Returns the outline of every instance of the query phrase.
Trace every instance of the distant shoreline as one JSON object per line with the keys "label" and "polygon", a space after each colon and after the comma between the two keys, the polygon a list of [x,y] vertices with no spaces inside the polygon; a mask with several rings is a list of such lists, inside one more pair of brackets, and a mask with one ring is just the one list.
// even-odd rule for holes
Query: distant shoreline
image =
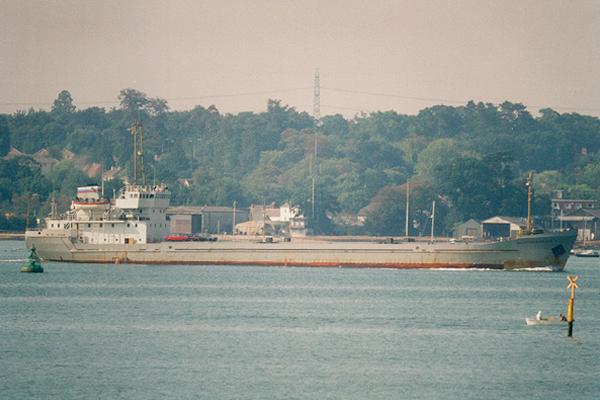
{"label": "distant shoreline", "polygon": [[16,232],[0,232],[0,240],[24,240],[25,236],[25,234],[24,233]]}

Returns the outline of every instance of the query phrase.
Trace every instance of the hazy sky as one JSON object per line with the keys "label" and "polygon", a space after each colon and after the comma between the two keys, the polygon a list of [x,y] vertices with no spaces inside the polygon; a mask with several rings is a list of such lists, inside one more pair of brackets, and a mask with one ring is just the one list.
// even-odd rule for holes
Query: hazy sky
{"label": "hazy sky", "polygon": [[272,1],[258,0],[134,1],[0,0],[0,113],[33,107],[47,109],[62,89],[69,89],[79,109],[98,104],[105,107],[116,106],[119,91],[130,86],[151,96],[167,99],[172,109],[188,109],[196,105],[216,105],[222,112],[263,111],[268,98],[278,99],[298,109],[312,112],[314,72],[319,67],[321,83],[321,115],[339,113],[350,116],[360,111],[389,110],[412,114],[432,104],[460,105],[471,99],[496,103],[506,100],[524,103],[533,111],[546,107],[600,116],[600,1],[404,1],[362,0]]}

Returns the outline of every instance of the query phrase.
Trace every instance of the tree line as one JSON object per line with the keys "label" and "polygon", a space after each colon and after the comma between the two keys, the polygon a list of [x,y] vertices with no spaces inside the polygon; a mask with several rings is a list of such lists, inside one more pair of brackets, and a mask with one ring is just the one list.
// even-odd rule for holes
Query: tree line
{"label": "tree line", "polygon": [[[60,161],[64,148],[90,163],[100,163],[104,168],[121,167],[124,175],[132,175],[132,138],[128,130],[134,121],[142,122],[148,179],[167,183],[173,192],[172,204],[240,206],[288,202],[301,207],[315,233],[394,235],[404,234],[406,184],[410,181],[411,198],[410,233],[416,235],[428,233],[432,200],[436,201],[436,234],[448,234],[456,224],[471,218],[483,219],[495,215],[524,216],[526,212],[525,177],[529,171],[536,171],[534,212],[540,216],[549,215],[552,190],[564,190],[567,196],[584,199],[600,199],[600,119],[589,116],[543,109],[535,117],[522,104],[507,102],[498,105],[472,101],[462,106],[439,105],[423,109],[416,115],[403,115],[393,111],[383,111],[346,118],[340,115],[325,116],[319,121],[277,100],[268,100],[266,111],[223,114],[214,106],[198,106],[188,111],[171,111],[167,102],[133,89],[123,89],[119,95],[120,105],[110,109],[95,107],[78,109],[68,90],[59,93],[50,111],[32,109],[0,116],[0,156],[5,156],[12,146],[27,155],[43,149]],[[72,160],[62,160],[45,174],[31,157],[0,159],[0,229],[23,229],[29,216],[43,216],[49,209],[51,196],[56,197],[64,209],[77,186],[100,178],[88,178]],[[116,189],[121,182],[114,181],[109,184]],[[313,181],[316,201],[312,204]],[[181,178],[191,185],[181,185]]]}

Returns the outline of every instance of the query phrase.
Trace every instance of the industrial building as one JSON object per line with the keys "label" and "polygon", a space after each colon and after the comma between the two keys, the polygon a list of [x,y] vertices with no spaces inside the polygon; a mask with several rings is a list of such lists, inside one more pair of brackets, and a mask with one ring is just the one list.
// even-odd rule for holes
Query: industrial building
{"label": "industrial building", "polygon": [[234,224],[249,221],[249,210],[246,208],[240,208],[213,206],[204,206],[200,207],[188,206],[180,206],[176,207],[170,207],[167,212],[171,222],[171,233],[188,234],[206,233],[215,234],[232,233]]}

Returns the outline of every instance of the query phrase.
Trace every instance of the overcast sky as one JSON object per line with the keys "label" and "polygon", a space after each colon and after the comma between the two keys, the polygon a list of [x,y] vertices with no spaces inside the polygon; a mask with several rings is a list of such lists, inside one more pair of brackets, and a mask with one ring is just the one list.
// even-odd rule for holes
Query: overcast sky
{"label": "overcast sky", "polygon": [[223,112],[264,111],[268,98],[279,99],[295,108],[312,112],[315,69],[320,70],[322,115],[340,113],[350,117],[360,111],[393,110],[411,115],[433,104],[459,105],[471,100],[498,103],[506,100],[525,103],[532,112],[547,106],[559,110],[600,116],[600,1],[407,1],[359,0],[273,1],[259,0],[134,1],[0,0],[0,112],[7,113],[31,107],[47,109],[60,91],[69,89],[79,109],[95,105],[116,107],[119,90],[130,87],[144,92],[149,96],[167,99],[172,109],[182,110],[214,104]]}

